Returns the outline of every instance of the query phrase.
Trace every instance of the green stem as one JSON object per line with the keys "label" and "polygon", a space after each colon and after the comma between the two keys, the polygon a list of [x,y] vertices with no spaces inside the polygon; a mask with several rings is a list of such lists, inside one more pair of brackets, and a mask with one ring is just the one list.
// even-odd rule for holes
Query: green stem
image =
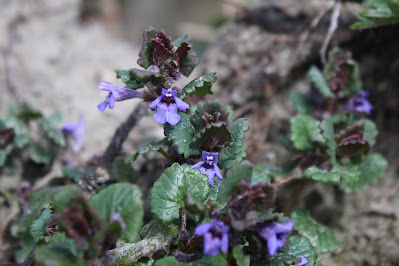
{"label": "green stem", "polygon": [[174,159],[173,161],[172,159],[163,149],[159,149],[158,152],[162,154],[167,160],[173,164],[174,163]]}

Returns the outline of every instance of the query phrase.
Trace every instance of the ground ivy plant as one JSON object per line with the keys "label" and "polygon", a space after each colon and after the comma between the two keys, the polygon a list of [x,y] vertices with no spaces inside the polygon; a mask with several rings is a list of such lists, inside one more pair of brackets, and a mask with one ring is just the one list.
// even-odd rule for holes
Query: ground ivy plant
{"label": "ground ivy plant", "polygon": [[[106,99],[97,106],[100,112],[115,108],[115,102],[138,98],[147,103],[155,121],[163,126],[164,138],[144,146],[130,156],[113,160],[111,169],[81,167],[65,163],[63,176],[67,178],[29,194],[17,234],[21,239],[22,247],[16,254],[17,260],[34,261],[39,265],[294,265],[319,265],[325,253],[334,251],[341,245],[332,230],[316,221],[308,210],[298,210],[284,214],[277,206],[276,194],[291,181],[301,181],[305,184],[316,182],[337,185],[342,191],[351,192],[363,189],[374,183],[385,171],[387,163],[381,155],[372,151],[377,135],[376,125],[366,117],[374,109],[367,99],[369,93],[363,90],[358,65],[350,54],[337,48],[331,52],[328,63],[321,69],[313,65],[309,71],[310,90],[306,93],[294,92],[290,96],[298,113],[290,121],[290,135],[280,139],[296,159],[280,166],[255,165],[245,159],[247,151],[243,143],[248,127],[244,118],[233,119],[233,110],[224,105],[222,100],[214,99],[193,104],[195,98],[212,95],[212,84],[217,80],[216,73],[209,73],[196,78],[181,88],[174,84],[182,75],[188,77],[200,62],[192,46],[190,34],[173,41],[161,30],[149,27],[143,34],[143,43],[137,61],[140,67],[127,70],[116,70],[116,77],[122,80],[124,88],[106,81],[100,82],[99,89],[107,93]],[[0,120],[1,159],[6,157],[14,147],[22,147],[28,138],[16,118]],[[49,138],[59,145],[65,145],[59,133],[49,127],[50,120],[31,110],[27,113],[20,111],[15,117],[37,119]],[[142,165],[150,165],[152,160],[162,160],[161,169],[149,169],[157,174],[147,191],[140,185],[147,183],[140,176],[139,157]],[[75,150],[81,145],[84,129],[83,120],[77,124],[65,124],[62,131],[73,138]],[[105,178],[95,186],[82,186],[82,181],[94,176]],[[46,154],[32,152],[32,159],[45,160]],[[146,156],[158,152],[160,156]]]}

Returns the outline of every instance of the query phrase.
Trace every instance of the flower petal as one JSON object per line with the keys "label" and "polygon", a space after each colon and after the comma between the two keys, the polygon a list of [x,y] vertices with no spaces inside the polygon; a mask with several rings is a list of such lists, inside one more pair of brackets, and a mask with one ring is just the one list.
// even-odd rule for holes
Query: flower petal
{"label": "flower petal", "polygon": [[115,104],[115,97],[113,93],[111,93],[109,95],[108,102],[108,106],[110,109],[114,109],[113,108]]}
{"label": "flower petal", "polygon": [[217,177],[221,180],[223,179],[223,178],[218,167],[216,163],[212,164],[214,165],[214,170]]}
{"label": "flower petal", "polygon": [[160,96],[154,100],[154,101],[150,103],[148,107],[152,109],[156,107],[161,101],[161,100],[166,96],[162,95]]}
{"label": "flower petal", "polygon": [[158,123],[163,124],[166,122],[166,118],[164,109],[160,107],[162,106],[158,104],[157,111],[158,112],[154,113],[153,117]]}
{"label": "flower petal", "polygon": [[101,112],[102,112],[106,109],[108,104],[106,99],[105,101],[104,101],[97,105],[98,110]]}
{"label": "flower petal", "polygon": [[177,106],[174,104],[169,104],[166,110],[165,117],[166,115],[166,122],[167,122],[172,125],[176,125],[180,120],[181,119],[179,115],[177,113]]}
{"label": "flower petal", "polygon": [[191,169],[196,168],[198,168],[204,164],[205,164],[205,161],[202,161],[198,162],[199,163],[193,165],[192,167],[191,165]]}
{"label": "flower petal", "polygon": [[201,236],[208,232],[213,225],[209,223],[205,223],[200,225],[195,228],[195,235],[200,236]]}
{"label": "flower petal", "polygon": [[268,249],[269,254],[273,256],[274,255],[277,253],[278,246],[277,241],[276,235],[272,235],[271,237],[267,239],[267,243]]}
{"label": "flower petal", "polygon": [[177,97],[174,97],[175,102],[179,110],[186,112],[186,110],[190,108],[189,104],[185,103],[184,101]]}

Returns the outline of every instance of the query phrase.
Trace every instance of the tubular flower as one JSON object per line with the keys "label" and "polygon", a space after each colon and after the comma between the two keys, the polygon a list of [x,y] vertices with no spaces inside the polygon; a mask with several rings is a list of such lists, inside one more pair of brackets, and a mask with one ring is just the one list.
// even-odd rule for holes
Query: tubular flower
{"label": "tubular flower", "polygon": [[219,252],[219,248],[223,253],[227,253],[229,241],[228,236],[229,227],[217,220],[213,218],[212,223],[208,223],[202,224],[196,227],[195,232],[196,236],[203,236],[203,253],[209,255],[216,256]]}
{"label": "tubular flower", "polygon": [[67,136],[71,136],[74,142],[73,149],[76,153],[81,147],[83,143],[85,131],[86,124],[85,123],[85,118],[81,115],[80,118],[79,123],[71,123],[69,122],[64,124],[62,129],[62,133]]}
{"label": "tubular flower", "polygon": [[115,101],[122,101],[133,98],[140,98],[144,95],[143,94],[142,92],[127,88],[121,87],[117,85],[112,84],[106,81],[103,81],[99,83],[99,89],[105,91],[109,92],[108,96],[107,97],[104,101],[97,105],[97,107],[101,113],[102,112],[107,108],[107,105],[112,110],[115,104]]}
{"label": "tubular flower", "polygon": [[267,245],[269,254],[273,256],[281,249],[284,247],[286,233],[292,231],[295,222],[289,221],[279,224],[279,223],[266,224],[262,223],[258,223],[251,229],[258,233],[263,239],[267,241]]}
{"label": "tubular flower", "polygon": [[221,181],[223,178],[217,165],[218,153],[214,153],[203,151],[202,154],[202,159],[204,160],[190,167],[192,168],[190,169],[197,168],[200,170],[201,174],[204,174],[208,176],[208,181],[210,185],[214,185],[214,178],[215,174]]}
{"label": "tubular flower", "polygon": [[158,123],[163,124],[166,122],[172,125],[176,125],[180,121],[180,117],[177,113],[178,109],[184,112],[189,109],[189,105],[176,96],[177,93],[176,90],[168,89],[162,89],[162,95],[149,104],[149,108],[153,108],[157,107],[157,112],[153,116]]}
{"label": "tubular flower", "polygon": [[370,113],[373,108],[373,107],[370,103],[370,102],[365,98],[369,96],[369,92],[367,91],[363,91],[358,94],[350,98],[348,102],[346,103],[345,108],[346,109],[351,112],[362,112],[367,114],[371,114]]}

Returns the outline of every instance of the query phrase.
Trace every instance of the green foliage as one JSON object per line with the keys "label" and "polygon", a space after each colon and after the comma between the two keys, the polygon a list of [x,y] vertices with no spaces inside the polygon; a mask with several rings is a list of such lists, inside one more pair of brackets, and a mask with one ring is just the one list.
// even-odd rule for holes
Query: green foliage
{"label": "green foliage", "polygon": [[[132,157],[127,160],[130,161],[135,161],[139,155],[141,155],[146,153],[150,151],[158,151],[165,147],[165,146],[170,145],[170,142],[168,138],[165,138],[157,142],[146,145],[145,146],[140,148]],[[183,133],[183,131],[179,131],[179,129],[176,129],[176,131],[173,131],[172,135],[176,140],[176,142],[179,142],[179,138],[175,135],[180,135],[177,133]],[[164,126],[168,125],[171,127],[169,123]],[[172,131],[173,130],[169,129],[167,130],[171,130]],[[181,115],[180,115],[181,117],[183,116]],[[180,121],[179,125],[181,123]]]}
{"label": "green foliage", "polygon": [[374,183],[375,183],[378,178],[382,177],[387,167],[388,163],[382,155],[378,154],[369,154],[365,160],[359,165],[360,174],[358,182],[355,182],[351,184],[346,180],[341,180],[340,187],[343,191],[350,192],[358,191],[365,188]]}
{"label": "green foliage", "polygon": [[64,176],[73,180],[77,183],[78,182],[85,176],[85,173],[79,170],[78,168],[70,166],[63,166],[62,171]]}
{"label": "green foliage", "polygon": [[226,266],[228,265],[226,260],[223,255],[220,252],[218,255],[214,256],[209,255],[205,255],[199,260],[188,263],[182,263],[178,262],[174,256],[169,256],[155,262],[154,266],[207,266],[213,265],[222,266]]}
{"label": "green foliage", "polygon": [[335,139],[334,128],[333,121],[329,116],[322,121],[320,125],[320,129],[323,131],[322,134],[323,137],[327,146],[327,150],[326,152],[330,159],[330,163],[335,163],[336,159],[336,147],[337,147]]}
{"label": "green foliage", "polygon": [[136,89],[143,88],[144,86],[144,84],[139,81],[135,80],[136,79],[131,79],[131,77],[129,73],[129,70],[115,70],[117,78],[120,78],[125,83],[125,87],[128,88],[136,90]]}
{"label": "green foliage", "polygon": [[239,161],[246,156],[246,149],[243,145],[243,141],[242,141],[245,137],[245,132],[249,130],[249,127],[245,123],[245,118],[239,118],[231,124],[230,131],[233,139],[225,144],[222,149],[219,155],[219,160],[218,164],[223,168],[230,168],[234,162]]}
{"label": "green foliage", "polygon": [[152,211],[157,218],[165,222],[170,222],[179,218],[179,211],[180,207],[184,207],[184,198],[186,193],[189,192],[203,203],[208,196],[209,190],[208,176],[202,175],[198,169],[191,169],[187,164],[181,165],[175,163],[164,171],[164,172],[154,184],[150,194],[151,194],[150,201]]}
{"label": "green foliage", "polygon": [[378,135],[378,131],[375,125],[372,121],[365,119],[364,120],[361,120],[360,123],[362,123],[362,121],[364,121],[364,128],[363,135],[365,139],[370,145],[370,146],[374,146],[376,142],[376,136]]}
{"label": "green foliage", "polygon": [[313,66],[312,66],[308,72],[308,76],[311,80],[313,84],[318,90],[325,98],[333,98],[334,96],[328,84],[323,75],[323,74],[317,67]]}
{"label": "green foliage", "polygon": [[141,198],[142,197],[140,189],[135,185],[127,183],[116,183],[102,190],[90,198],[90,205],[108,222],[113,214],[118,213],[122,216],[122,219],[126,226],[126,229],[122,231],[121,239],[129,241],[134,241],[136,238],[143,222],[144,211]]}
{"label": "green foliage", "polygon": [[72,185],[65,187],[61,190],[57,192],[52,195],[54,213],[61,214],[63,214],[67,206],[71,203],[71,199],[75,196],[83,193],[82,192],[82,191],[78,186]]}
{"label": "green foliage", "polygon": [[39,121],[39,123],[44,131],[45,131],[47,135],[53,142],[62,147],[66,146],[65,145],[65,141],[61,131],[55,126],[53,121],[51,119],[41,118]]}
{"label": "green foliage", "polygon": [[112,253],[116,255],[116,260],[113,265],[129,265],[136,262],[142,257],[151,257],[156,252],[160,250],[168,250],[170,245],[173,240],[178,234],[179,230],[176,225],[172,224],[166,224],[161,221],[157,220],[153,220],[148,224],[141,229],[140,235],[142,240],[138,242],[134,243],[127,243],[122,241],[118,241],[116,248],[111,251]]}
{"label": "green foliage", "polygon": [[291,129],[290,127],[291,133],[291,139],[293,142],[295,147],[299,150],[303,150],[312,149],[314,142],[319,142],[324,143],[325,141],[321,133],[319,126],[319,122],[311,116],[305,115],[298,115],[290,119]]}
{"label": "green foliage", "polygon": [[30,157],[35,163],[39,163],[48,164],[52,161],[54,154],[53,154],[47,150],[43,149],[41,146],[33,144],[34,145],[30,145],[28,149],[28,153]]}
{"label": "green foliage", "polygon": [[48,266],[59,265],[67,265],[82,266],[86,265],[86,264],[81,256],[77,256],[71,251],[69,243],[57,243],[51,244],[50,244],[37,247],[34,253],[34,258],[38,265],[44,265]]}
{"label": "green foliage", "polygon": [[246,246],[248,246],[248,243],[244,244],[246,245],[238,245],[234,247],[232,253],[234,258],[235,258],[237,266],[249,266],[250,264],[250,256],[248,255],[244,255],[243,251],[243,247]]}
{"label": "green foliage", "polygon": [[357,14],[359,21],[351,25],[351,28],[356,30],[372,28],[387,25],[399,23],[399,0],[370,0],[365,2],[366,9],[368,9]]}
{"label": "green foliage", "polygon": [[294,106],[299,114],[310,114],[314,111],[314,107],[309,96],[303,93],[297,92],[293,92],[290,94],[290,98],[294,105]]}
{"label": "green foliage", "polygon": [[339,247],[340,243],[336,238],[331,230],[327,227],[323,225],[319,224],[311,218],[309,211],[305,210],[296,210],[291,215],[291,219],[295,224],[294,229],[309,239],[315,250],[320,254],[335,250]]}
{"label": "green foliage", "polygon": [[159,73],[150,72],[150,71],[133,68],[132,67],[129,71],[130,79],[137,82],[139,84],[145,84],[149,82],[153,84],[158,84],[164,87],[166,80],[165,76],[164,76]]}
{"label": "green foliage", "polygon": [[319,181],[328,184],[332,183],[333,184],[339,184],[340,180],[345,179],[345,183],[352,184],[358,181],[360,173],[358,167],[355,165],[343,165],[336,163],[330,171],[321,169],[316,166],[312,166],[306,169],[304,173],[306,177],[315,181]]}
{"label": "green foliage", "polygon": [[46,227],[50,220],[52,215],[50,207],[48,207],[42,211],[39,218],[33,222],[31,226],[29,231],[33,238],[36,243],[47,235],[46,231]]}
{"label": "green foliage", "polygon": [[316,265],[317,261],[317,254],[315,249],[310,242],[308,238],[303,237],[291,236],[289,239],[289,251],[277,253],[275,256],[272,256],[266,265],[274,266],[278,266],[291,265],[295,263],[299,263],[300,261],[299,257],[302,256],[307,258],[308,260],[307,266],[312,266]]}
{"label": "green foliage", "polygon": [[213,84],[217,79],[216,74],[217,73],[214,72],[203,75],[187,84],[177,96],[181,99],[184,100],[187,96],[188,95],[192,95],[205,96],[208,94],[213,94],[211,88]]}

